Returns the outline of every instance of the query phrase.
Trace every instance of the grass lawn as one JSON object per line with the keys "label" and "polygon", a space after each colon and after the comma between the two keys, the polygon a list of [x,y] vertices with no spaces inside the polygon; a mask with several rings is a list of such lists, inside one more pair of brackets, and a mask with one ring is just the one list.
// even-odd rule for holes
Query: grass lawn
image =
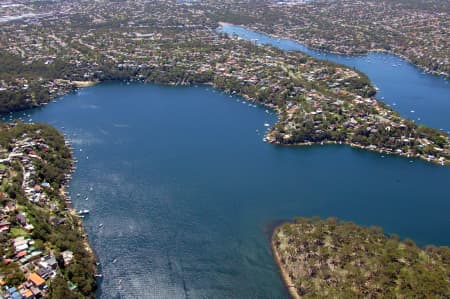
{"label": "grass lawn", "polygon": [[10,233],[12,238],[15,238],[21,236],[27,237],[29,234],[24,230],[20,228],[11,228]]}

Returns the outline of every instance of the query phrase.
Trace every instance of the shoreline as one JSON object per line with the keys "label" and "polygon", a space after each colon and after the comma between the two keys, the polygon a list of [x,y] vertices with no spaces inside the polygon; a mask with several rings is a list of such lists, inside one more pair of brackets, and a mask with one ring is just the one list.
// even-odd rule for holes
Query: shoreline
{"label": "shoreline", "polygon": [[[437,160],[433,160],[421,155],[410,155],[407,153],[398,153],[384,149],[373,148],[369,146],[365,146],[346,141],[342,141],[342,142],[326,140],[318,142],[310,142],[287,144],[280,143],[270,139],[270,135],[276,123],[264,135],[263,141],[273,145],[286,146],[308,146],[330,144],[346,145],[350,147],[383,154],[397,156],[405,158],[421,160],[430,163],[441,166],[450,166],[450,161],[446,160],[444,162]],[[174,86],[172,87],[183,86],[191,87],[195,85],[179,85],[175,83],[155,83],[144,81],[135,81],[136,83],[149,84],[155,84],[165,86]],[[275,106],[262,103],[257,103],[260,106],[271,110],[276,113],[278,121],[281,113],[280,109]],[[221,89],[214,84],[214,82],[207,82],[197,85],[210,87],[214,89],[231,95],[232,93],[226,90]],[[109,82],[121,82],[121,80],[110,80],[106,81],[85,81],[90,83],[83,87],[78,88],[77,91],[86,87]],[[232,94],[252,103],[256,103],[257,102],[251,97],[244,94]],[[378,102],[383,102],[377,99],[376,99]],[[224,24],[231,24],[229,23],[221,23]],[[134,78],[130,78],[131,81]]]}
{"label": "shoreline", "polygon": [[[87,236],[88,236],[85,229],[82,219],[73,206],[70,199],[67,195],[66,187],[68,182],[72,179],[72,175],[75,171],[76,168],[75,165],[74,153],[73,152],[71,144],[67,145],[71,152],[71,166],[70,170],[68,174],[69,179],[67,181],[63,186],[63,195],[66,207],[67,207],[69,212],[73,214],[77,219],[78,224],[80,232],[83,236],[83,242],[87,251],[90,253],[93,259],[94,263],[97,262],[97,258]],[[95,272],[97,272],[97,266],[95,263]],[[66,140],[65,136],[63,135],[65,140]]]}
{"label": "shoreline", "polygon": [[[260,106],[272,110],[277,116],[277,122],[271,126],[269,131],[266,132],[263,138],[263,142],[269,143],[273,145],[286,146],[308,146],[333,144],[346,145],[355,148],[387,155],[397,156],[410,159],[416,159],[441,166],[450,166],[450,161],[448,160],[443,161],[437,160],[432,160],[427,157],[418,154],[414,155],[411,155],[407,153],[398,153],[384,149],[374,148],[370,146],[365,146],[346,141],[341,141],[341,144],[337,141],[324,140],[319,142],[307,142],[288,144],[281,143],[274,140],[270,136],[275,125],[277,123],[282,112],[278,107],[262,103],[257,103]],[[215,90],[223,92],[230,95],[237,96],[251,103],[256,103],[256,100],[245,94],[234,94],[229,91],[221,89],[214,84],[214,82],[206,82],[197,85],[214,88]],[[109,80],[105,81],[86,81],[85,86],[77,88],[74,92],[76,92],[87,87],[110,82],[122,82],[122,80]],[[135,83],[148,84],[154,84],[164,86],[178,87],[179,86],[193,87],[195,85],[189,84],[181,85],[174,83],[157,83],[145,81],[135,81]],[[45,103],[29,109],[33,109],[38,107],[42,107],[48,104],[48,102]],[[59,96],[60,97],[71,93],[70,91]],[[234,25],[230,23],[220,22],[222,24],[227,24]],[[73,164],[72,166],[71,174],[73,171]],[[133,78],[127,79],[133,81]],[[377,101],[385,103],[377,99]]]}
{"label": "shoreline", "polygon": [[[73,221],[75,225],[74,229],[78,230],[78,231],[82,238],[80,240],[93,263],[94,270],[93,277],[97,284],[98,280],[96,276],[98,273],[98,259],[89,240],[82,218],[78,213],[74,207],[72,203],[71,198],[68,194],[67,188],[68,184],[72,178],[72,175],[76,169],[75,164],[75,160],[73,151],[72,147],[70,143],[66,143],[66,147],[68,147],[70,151],[71,155],[71,164],[69,172],[65,174],[66,176],[66,180],[59,190],[63,200],[66,211],[71,216]],[[66,142],[68,141],[63,133],[63,137]],[[95,296],[97,289],[93,293],[95,299]]]}
{"label": "shoreline", "polygon": [[72,81],[68,83],[73,83],[77,88],[81,88],[93,86],[98,84],[100,82],[98,81]]}
{"label": "shoreline", "polygon": [[[381,227],[367,226],[331,217],[325,219],[315,216],[310,218],[301,217],[292,222],[287,222],[274,231],[272,239],[272,251],[284,283],[292,297],[296,299],[301,298],[300,293],[292,294],[296,290],[308,297],[319,298],[357,296],[363,294],[373,294],[377,297],[389,294],[395,298],[402,297],[409,297],[419,294],[438,298],[447,295],[447,289],[438,290],[434,294],[432,285],[445,285],[448,281],[446,275],[436,275],[424,283],[429,285],[424,292],[424,285],[414,282],[421,279],[419,272],[438,273],[449,264],[442,259],[449,247],[443,246],[443,252],[429,250],[431,245],[416,245],[412,239],[396,237],[391,233],[385,233]],[[393,273],[390,266],[382,263],[385,246],[391,242],[395,244],[392,254],[395,260],[404,260],[399,264],[392,266],[397,269],[387,282],[385,278],[386,272]],[[411,292],[405,294],[403,289],[391,289],[392,282],[399,282],[411,286]],[[360,267],[362,266],[370,279],[357,280],[351,278],[361,276]],[[412,276],[401,276],[401,270],[409,271]],[[426,256],[427,263],[417,259],[418,255]],[[298,289],[293,285],[293,280],[298,283]],[[341,269],[350,269],[343,273]],[[285,258],[283,263],[281,257]],[[351,248],[349,252],[346,248]],[[365,244],[362,248],[361,243]]]}
{"label": "shoreline", "polygon": [[[396,152],[394,151],[398,149],[391,150],[393,149],[377,148],[370,145],[366,146],[354,143],[346,140],[341,142],[335,141],[324,140],[317,142],[305,142],[286,144],[278,142],[270,136],[273,131],[274,126],[272,126],[268,132],[264,135],[263,141],[272,144],[283,146],[305,146],[329,144],[341,144],[348,145],[353,148],[357,148],[383,154],[399,156],[414,159],[418,159],[438,165],[443,166],[450,165],[450,161],[448,159],[442,160],[436,159],[432,157],[428,157],[418,153],[414,154],[410,153]],[[287,37],[280,37],[277,35],[268,34],[257,29],[243,25],[237,25],[226,22],[218,22],[219,26],[218,29],[226,25],[239,27],[274,38],[285,39]],[[374,49],[373,52],[384,52],[399,57],[414,66],[420,68],[419,66],[410,62],[406,57],[386,51],[382,49]],[[324,52],[351,56],[366,55],[368,54],[358,54],[352,55],[339,53],[323,50],[316,50]],[[268,105],[262,104],[264,106],[273,109],[280,117],[281,111],[276,107],[272,107]],[[246,95],[238,95],[249,101],[253,101],[255,100]],[[287,38],[293,41],[301,44],[306,47],[312,48],[292,38]],[[386,103],[384,102],[374,97],[375,100],[380,103]],[[312,57],[314,57],[302,51],[297,51],[299,52]],[[327,59],[315,58],[324,61],[331,61]],[[445,77],[444,75],[435,74],[436,76]],[[358,70],[358,71],[367,76],[366,74]],[[372,81],[369,83],[374,86]],[[389,108],[391,111],[396,111],[390,108]],[[224,33],[229,35],[229,33]]]}
{"label": "shoreline", "polygon": [[279,270],[279,273],[285,286],[287,289],[291,297],[295,299],[301,299],[301,296],[298,294],[296,289],[289,275],[283,267],[281,260],[281,259],[276,248],[275,242],[273,236],[276,232],[276,228],[275,228],[272,234],[271,239],[271,247],[274,259],[277,266]]}
{"label": "shoreline", "polygon": [[[12,196],[8,189],[4,198],[11,208],[2,211],[2,219],[8,219],[5,236],[5,254],[3,258],[7,264],[14,262],[12,270],[21,275],[14,277],[2,275],[8,287],[15,287],[21,292],[31,292],[37,296],[53,296],[57,293],[73,291],[73,295],[77,297],[95,298],[97,265],[97,259],[87,237],[84,225],[71,203],[67,190],[74,169],[75,159],[70,145],[61,132],[47,124],[23,123],[2,124],[2,135],[5,139],[2,145],[2,182],[20,188],[20,196]],[[36,275],[48,288],[33,284],[41,290],[31,291],[32,285],[24,282],[30,280],[29,275]],[[23,215],[22,220],[17,217],[17,223],[11,221],[15,215]],[[53,258],[51,266],[36,261],[46,261]],[[20,241],[24,249],[15,243]],[[64,282],[68,283],[68,289],[64,288]],[[22,239],[17,241],[19,235]],[[36,178],[31,177],[35,174]]]}
{"label": "shoreline", "polygon": [[[450,78],[450,73],[441,72],[433,71],[428,68],[412,62],[411,59],[402,54],[396,53],[392,51],[380,48],[376,49],[369,49],[363,52],[356,52],[348,53],[336,51],[321,49],[308,44],[299,40],[294,37],[286,36],[281,36],[277,34],[270,34],[253,27],[244,25],[237,25],[232,23],[224,22],[218,22],[219,28],[223,26],[234,26],[241,27],[248,30],[264,35],[274,38],[287,40],[288,39],[310,49],[314,51],[319,51],[330,54],[346,56],[354,57],[359,56],[366,56],[371,53],[384,53],[392,55],[404,60],[404,61],[421,70],[426,73],[434,75],[439,77]],[[313,56],[302,51],[300,52],[309,56]]]}
{"label": "shoreline", "polygon": [[[357,144],[351,142],[343,141],[340,143],[337,141],[333,141],[309,142],[289,144],[284,144],[271,140],[266,139],[266,142],[274,145],[283,146],[302,147],[307,146],[328,145],[332,144],[350,146],[351,148],[364,150],[366,151],[395,156],[416,160],[420,160],[437,165],[442,166],[450,166],[450,161],[440,162],[442,161],[428,159],[427,157],[420,155],[411,155],[407,153],[398,153],[390,151],[384,149],[373,148],[369,146],[365,146]],[[268,136],[269,132],[266,136]]]}

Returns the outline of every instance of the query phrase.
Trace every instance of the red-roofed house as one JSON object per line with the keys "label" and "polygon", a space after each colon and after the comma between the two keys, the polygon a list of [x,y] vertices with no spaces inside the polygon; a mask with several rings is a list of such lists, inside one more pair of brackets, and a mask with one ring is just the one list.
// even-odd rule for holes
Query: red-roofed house
{"label": "red-roofed house", "polygon": [[27,251],[23,250],[25,251],[20,251],[20,252],[16,254],[16,258],[19,259],[23,257],[27,254]]}
{"label": "red-roofed house", "polygon": [[37,274],[36,273],[32,273],[28,276],[28,280],[32,282],[36,287],[41,288],[44,286],[45,286],[45,280]]}

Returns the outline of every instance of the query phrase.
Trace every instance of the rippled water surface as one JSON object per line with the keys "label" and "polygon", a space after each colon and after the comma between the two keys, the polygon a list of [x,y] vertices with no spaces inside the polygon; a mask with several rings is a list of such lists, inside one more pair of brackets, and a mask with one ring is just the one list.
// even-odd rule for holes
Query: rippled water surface
{"label": "rippled water surface", "polygon": [[[260,107],[250,107],[240,99],[219,93],[205,87],[191,88],[136,84],[108,83],[88,88],[67,96],[43,108],[27,112],[34,121],[46,122],[63,130],[72,141],[78,162],[70,190],[76,209],[89,208],[91,212],[84,222],[92,245],[98,255],[104,277],[99,290],[99,298],[278,298],[287,296],[272,258],[269,245],[270,230],[277,221],[298,216],[334,216],[366,225],[379,225],[389,232],[412,238],[421,244],[450,245],[450,190],[450,169],[420,161],[380,155],[343,146],[279,147],[261,142],[265,122],[273,124],[277,118]],[[450,128],[448,101],[406,98],[400,96],[403,86],[397,86],[399,96],[394,96],[400,107],[411,105],[430,124]],[[414,85],[416,96],[431,83],[448,96],[449,88],[442,78],[422,74],[414,67],[403,65],[404,71],[424,83]],[[382,92],[388,93],[387,85],[377,82]],[[381,53],[371,59],[385,59]],[[429,106],[420,104],[429,100]]]}

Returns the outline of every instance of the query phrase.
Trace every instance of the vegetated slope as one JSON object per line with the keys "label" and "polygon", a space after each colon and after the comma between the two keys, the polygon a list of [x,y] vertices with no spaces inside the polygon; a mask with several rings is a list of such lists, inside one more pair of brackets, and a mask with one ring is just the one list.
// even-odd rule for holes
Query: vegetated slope
{"label": "vegetated slope", "polygon": [[280,226],[274,231],[272,243],[280,267],[285,273],[288,284],[292,285],[297,294],[305,298],[436,298],[450,298],[450,248],[429,246],[421,250],[412,240],[407,239],[402,241],[396,236],[386,236],[379,227],[362,227],[350,222],[339,221],[334,218],[323,220],[317,217],[312,219],[300,218],[293,223],[287,223]]}

